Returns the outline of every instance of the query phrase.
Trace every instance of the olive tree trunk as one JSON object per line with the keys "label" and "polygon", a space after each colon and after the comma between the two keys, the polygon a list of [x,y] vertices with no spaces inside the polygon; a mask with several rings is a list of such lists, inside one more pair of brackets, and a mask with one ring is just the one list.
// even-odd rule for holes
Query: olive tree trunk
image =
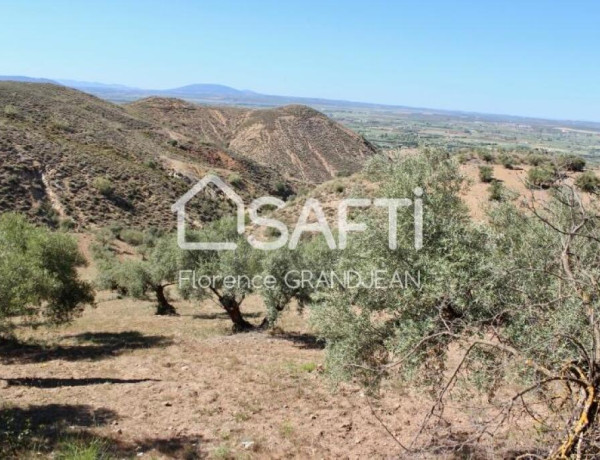
{"label": "olive tree trunk", "polygon": [[240,310],[240,302],[237,301],[234,296],[229,295],[219,296],[220,303],[228,314],[230,318],[233,323],[233,332],[241,332],[248,331],[254,329],[253,325],[244,319]]}
{"label": "olive tree trunk", "polygon": [[157,299],[157,306],[155,314],[158,315],[176,315],[178,314],[176,310],[169,302],[165,294],[165,286],[155,286],[155,292]]}

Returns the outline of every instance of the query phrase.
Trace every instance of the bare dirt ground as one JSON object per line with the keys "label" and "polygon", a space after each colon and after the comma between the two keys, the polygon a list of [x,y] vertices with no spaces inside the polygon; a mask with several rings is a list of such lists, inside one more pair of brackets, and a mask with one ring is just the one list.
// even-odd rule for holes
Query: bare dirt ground
{"label": "bare dirt ground", "polygon": [[[532,198],[538,202],[544,202],[548,200],[549,192],[541,189],[531,190],[526,186],[527,172],[531,167],[527,165],[520,165],[511,170],[501,165],[490,165],[493,169],[493,177],[504,185],[510,192],[514,193],[515,199],[520,201],[525,200],[531,202]],[[469,209],[472,219],[479,221],[484,220],[486,213],[486,207],[490,206],[489,195],[490,184],[481,182],[479,178],[479,163],[469,163],[461,166],[461,171],[469,182],[465,188],[463,198]]]}
{"label": "bare dirt ground", "polygon": [[[199,307],[183,302],[176,302],[181,317],[154,317],[151,303],[117,299],[112,294],[102,292],[98,308],[88,310],[69,326],[58,328],[19,329],[16,334],[31,345],[0,349],[0,393],[5,403],[19,414],[31,416],[35,423],[59,423],[69,432],[103,439],[123,458],[417,458],[405,453],[379,422],[378,417],[401,442],[409,443],[430,403],[428,398],[391,385],[385,387],[378,398],[369,397],[358,385],[342,384],[335,388],[323,372],[324,351],[307,329],[305,318],[294,311],[284,314],[278,333],[252,333],[231,335],[229,322],[218,307],[209,302]],[[476,424],[482,413],[483,401],[473,401],[473,409],[450,417],[458,421],[452,428],[458,436]],[[249,299],[245,310],[251,320],[258,323],[263,315],[260,300]],[[479,456],[467,457],[440,449],[426,458],[496,458],[491,450]],[[499,449],[508,442],[512,447],[528,441],[500,433],[497,438]]]}
{"label": "bare dirt ground", "polygon": [[[504,185],[511,195],[510,198],[518,205],[524,207],[534,202],[537,207],[549,201],[551,195],[549,189],[531,189],[527,187],[527,173],[532,167],[528,165],[518,165],[512,169],[508,169],[501,165],[491,164],[494,179]],[[468,206],[471,217],[478,222],[485,219],[487,209],[490,205],[490,183],[482,183],[479,177],[479,167],[484,164],[480,162],[470,162],[461,166],[461,171],[468,182],[462,194],[463,200]],[[571,187],[579,173],[567,172],[563,183]],[[584,205],[590,203],[590,194],[580,191]],[[600,175],[600,169],[591,169],[596,175]]]}
{"label": "bare dirt ground", "polygon": [[[320,372],[323,361],[323,352],[312,336],[293,326],[279,335],[257,333],[229,335],[229,322],[217,307],[193,308],[190,304],[178,303],[181,317],[165,318],[153,316],[150,303],[106,299],[69,326],[58,329],[41,328],[34,332],[20,331],[22,339],[35,338],[35,344],[45,343],[45,347],[34,345],[3,351],[0,379],[4,379],[3,399],[22,408],[46,410],[51,417],[61,417],[74,430],[84,429],[100,437],[113,439],[142,457],[181,457],[192,452],[220,457],[238,456],[283,458],[384,457],[397,455],[398,448],[372,415],[359,387],[342,386],[335,391]],[[256,302],[250,302],[246,309],[251,318],[262,314]],[[288,326],[299,319],[287,317]],[[413,409],[406,407],[401,411],[408,415]]]}

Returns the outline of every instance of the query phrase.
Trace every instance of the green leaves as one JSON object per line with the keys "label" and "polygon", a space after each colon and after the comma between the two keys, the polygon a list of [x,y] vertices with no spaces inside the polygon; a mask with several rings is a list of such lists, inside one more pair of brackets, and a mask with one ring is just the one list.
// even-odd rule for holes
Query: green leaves
{"label": "green leaves", "polygon": [[427,380],[434,380],[444,368],[438,364],[444,358],[449,334],[458,334],[466,330],[471,322],[488,320],[494,303],[487,291],[491,283],[490,274],[493,268],[486,258],[489,253],[489,235],[481,228],[471,223],[465,207],[459,197],[462,181],[455,162],[444,152],[430,150],[393,161],[376,160],[368,166],[368,171],[382,184],[381,191],[385,197],[411,197],[415,188],[424,188],[423,248],[418,251],[413,247],[414,227],[411,208],[398,212],[398,250],[388,250],[387,217],[376,212],[372,214],[365,233],[355,234],[348,248],[340,253],[336,266],[337,270],[354,270],[366,277],[375,270],[385,270],[389,275],[395,271],[423,280],[419,288],[410,283],[379,289],[368,287],[353,289],[326,290],[320,293],[321,303],[313,308],[313,320],[322,337],[327,340],[330,360],[329,369],[340,377],[364,368],[376,369],[395,356],[410,352],[425,337],[443,332],[448,334],[430,342],[411,356],[405,363],[403,370],[405,376],[416,375],[415,370],[425,366],[430,374]]}
{"label": "green leaves", "polygon": [[57,322],[67,321],[86,304],[91,304],[94,298],[91,286],[78,278],[76,268],[85,265],[85,261],[78,250],[75,240],[66,234],[51,232],[47,229],[31,225],[23,217],[10,213],[0,215],[0,319],[23,314],[34,314],[41,312],[51,320]]}
{"label": "green leaves", "polygon": [[600,303],[596,287],[600,278],[600,233],[597,204],[593,202],[584,205],[572,187],[562,187],[554,192],[549,203],[545,204],[538,203],[536,208],[523,212],[511,204],[505,204],[495,209],[491,215],[491,222],[496,242],[494,260],[497,266],[497,280],[504,289],[495,291],[501,299],[507,314],[504,320],[503,339],[521,351],[525,357],[550,368],[559,367],[566,361],[582,359],[581,351],[569,337],[575,337],[588,350],[592,349],[593,336],[589,316],[592,312],[597,316]]}

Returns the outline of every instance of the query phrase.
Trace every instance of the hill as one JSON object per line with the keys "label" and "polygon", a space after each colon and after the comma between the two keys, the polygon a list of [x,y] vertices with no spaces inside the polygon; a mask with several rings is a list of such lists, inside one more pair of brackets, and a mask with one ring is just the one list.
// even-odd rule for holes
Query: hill
{"label": "hill", "polygon": [[[14,210],[26,213],[35,220],[55,225],[60,220],[72,220],[77,227],[103,225],[115,221],[125,226],[142,226],[173,227],[175,222],[170,207],[190,186],[210,170],[225,178],[237,175],[235,182],[240,194],[246,197],[271,193],[276,184],[283,183],[285,189],[293,190],[292,185],[282,180],[278,171],[222,149],[215,145],[197,142],[193,138],[182,142],[179,135],[133,115],[122,107],[81,92],[58,85],[8,82],[0,82],[0,212]],[[207,221],[229,211],[230,207],[212,194],[189,209],[192,220]]]}
{"label": "hill", "polygon": [[[152,98],[124,106],[114,104],[85,93],[60,85],[3,81],[0,85],[0,212],[14,210],[25,213],[35,220],[53,225],[65,220],[79,228],[98,226],[118,221],[122,226],[145,227],[150,226],[172,228],[176,223],[170,207],[193,184],[209,172],[215,173],[232,184],[245,199],[269,194],[287,197],[303,186],[328,180],[340,171],[356,171],[375,150],[359,136],[312,109],[300,105],[264,110],[204,107],[176,99]],[[231,211],[232,204],[222,200],[214,193],[206,192],[189,211],[190,220],[201,222],[213,219]]]}
{"label": "hill", "polygon": [[152,120],[189,139],[216,144],[223,148],[237,153],[264,165],[271,165],[288,178],[310,183],[319,183],[330,179],[340,173],[350,173],[358,170],[366,159],[375,153],[374,147],[358,135],[319,112],[306,106],[294,105],[268,109],[248,109],[228,107],[209,107],[196,105],[182,100],[152,97],[130,104],[126,107],[130,113]]}

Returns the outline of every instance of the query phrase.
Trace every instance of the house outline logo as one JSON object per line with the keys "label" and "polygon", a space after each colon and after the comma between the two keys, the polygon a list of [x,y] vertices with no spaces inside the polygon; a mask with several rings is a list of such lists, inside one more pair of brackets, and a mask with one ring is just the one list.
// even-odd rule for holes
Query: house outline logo
{"label": "house outline logo", "polygon": [[235,250],[238,244],[231,242],[186,242],[185,221],[186,216],[185,207],[188,202],[208,185],[212,183],[214,185],[225,194],[225,196],[235,203],[237,207],[237,232],[242,235],[245,230],[245,209],[243,200],[230,186],[217,176],[210,174],[205,176],[193,187],[171,206],[171,210],[177,213],[177,238],[178,244],[182,249],[189,250],[213,250],[217,251],[224,250]]}
{"label": "house outline logo", "polygon": [[[291,237],[286,224],[276,219],[261,217],[258,212],[261,207],[268,205],[281,209],[287,205],[284,201],[276,197],[266,196],[254,200],[248,207],[250,222],[258,226],[274,228],[279,230],[279,236],[275,241],[263,242],[251,235],[247,239],[249,244],[255,249],[268,250],[278,249],[286,245],[295,250],[304,232],[318,232],[323,235],[330,249],[345,249],[347,245],[347,236],[349,232],[364,232],[367,228],[366,222],[356,223],[348,219],[348,209],[353,208],[363,208],[372,206],[386,208],[388,212],[388,246],[390,250],[397,250],[397,213],[399,209],[413,206],[414,238],[414,248],[418,251],[423,247],[423,189],[417,186],[413,191],[414,196],[412,200],[407,198],[348,198],[340,200],[338,204],[338,225],[339,241],[337,245],[320,202],[313,198],[308,198],[303,206]],[[177,242],[180,248],[186,250],[207,250],[211,251],[236,250],[238,246],[236,242],[186,242],[186,204],[208,185],[213,184],[230,200],[237,205],[237,233],[241,235],[245,233],[246,227],[245,205],[242,199],[231,186],[215,175],[209,173],[172,205],[171,210],[177,213]],[[309,217],[313,213],[317,222],[309,222]]]}

